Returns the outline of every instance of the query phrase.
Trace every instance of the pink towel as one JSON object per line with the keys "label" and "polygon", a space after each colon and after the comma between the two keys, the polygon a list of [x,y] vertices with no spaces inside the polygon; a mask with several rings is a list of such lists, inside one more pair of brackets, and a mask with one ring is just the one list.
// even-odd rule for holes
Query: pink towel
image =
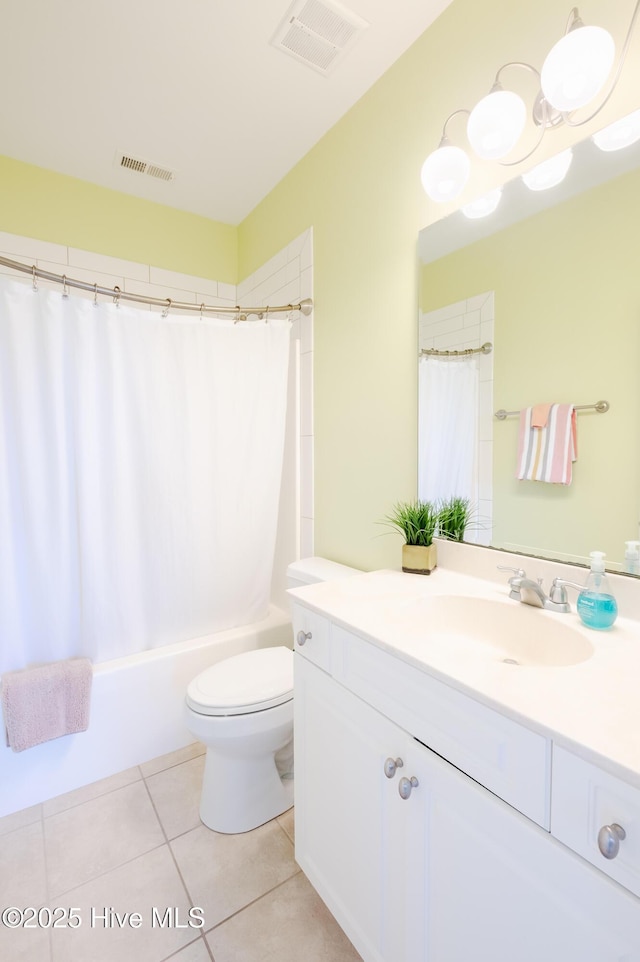
{"label": "pink towel", "polygon": [[542,403],[536,405],[532,408],[531,427],[542,428],[546,427],[551,407],[552,407],[551,403]]}
{"label": "pink towel", "polygon": [[44,742],[69,734],[84,731],[88,728],[92,674],[91,662],[86,658],[75,658],[7,673],[2,676],[1,699],[8,744],[16,753]]}
{"label": "pink towel", "polygon": [[546,425],[542,427],[536,427],[533,423],[534,408],[526,408],[521,411],[518,442],[518,460],[516,476],[519,480],[532,480],[569,485],[572,480],[572,464],[577,458],[576,413],[573,404],[550,404]]}

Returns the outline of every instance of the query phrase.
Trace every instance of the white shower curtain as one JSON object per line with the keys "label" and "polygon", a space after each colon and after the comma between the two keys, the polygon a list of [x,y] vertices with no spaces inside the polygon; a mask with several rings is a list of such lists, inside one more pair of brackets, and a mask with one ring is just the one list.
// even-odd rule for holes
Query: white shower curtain
{"label": "white shower curtain", "polygon": [[0,283],[0,671],[83,654],[95,663],[255,620],[265,614],[269,600],[283,453],[290,324],[287,320],[235,324],[223,320],[170,316],[62,295],[60,290],[35,292],[22,283],[4,279]]}
{"label": "white shower curtain", "polygon": [[431,357],[421,357],[419,367],[419,452],[418,495],[421,500],[436,501],[456,496],[467,498],[475,505],[478,501],[478,473],[477,466],[479,373],[476,358],[470,357],[460,360],[441,360]]}

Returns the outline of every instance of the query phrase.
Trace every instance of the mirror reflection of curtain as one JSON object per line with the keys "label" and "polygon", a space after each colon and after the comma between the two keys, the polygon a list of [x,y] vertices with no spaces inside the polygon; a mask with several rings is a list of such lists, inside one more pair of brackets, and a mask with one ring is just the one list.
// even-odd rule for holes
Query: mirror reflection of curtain
{"label": "mirror reflection of curtain", "polygon": [[454,496],[467,498],[476,506],[478,502],[478,448],[479,373],[476,357],[448,360],[422,356],[419,365],[419,434],[418,496],[421,500],[436,501]]}
{"label": "mirror reflection of curtain", "polygon": [[59,290],[33,292],[29,286],[5,280],[0,284],[0,672],[81,654],[100,662],[263,618],[269,602],[283,455],[290,321],[238,324],[212,318],[176,317],[74,297],[64,298]]}

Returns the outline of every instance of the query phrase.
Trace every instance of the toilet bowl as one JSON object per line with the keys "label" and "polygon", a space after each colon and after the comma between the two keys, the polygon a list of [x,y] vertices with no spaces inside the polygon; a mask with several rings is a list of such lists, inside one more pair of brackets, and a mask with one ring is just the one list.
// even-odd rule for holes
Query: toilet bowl
{"label": "toilet bowl", "polygon": [[[293,677],[294,653],[287,647],[277,646],[247,652],[222,660],[199,674],[188,685],[184,707],[185,722],[191,733],[207,747],[200,805],[200,818],[206,826],[220,833],[231,834],[246,832],[278,816],[293,805]],[[288,588],[355,574],[357,570],[319,558],[311,558],[288,566]]]}

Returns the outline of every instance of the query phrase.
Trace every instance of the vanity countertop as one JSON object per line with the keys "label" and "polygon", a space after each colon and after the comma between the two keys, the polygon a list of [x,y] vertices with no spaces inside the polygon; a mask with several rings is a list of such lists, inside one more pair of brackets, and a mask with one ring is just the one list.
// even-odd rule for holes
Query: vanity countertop
{"label": "vanity countertop", "polygon": [[[640,787],[640,622],[622,617],[607,631],[594,631],[583,626],[573,607],[571,613],[561,614],[535,608],[509,598],[509,586],[437,567],[429,577],[406,574],[398,570],[382,570],[289,590],[290,596],[410,664],[524,724],[628,782]],[[521,614],[523,629],[528,631],[534,618],[543,638],[544,627],[558,621],[582,635],[594,649],[590,657],[575,664],[542,666],[504,663],[505,651],[488,652],[484,644],[479,657],[473,639],[456,636],[448,645],[442,631],[431,630],[424,603],[441,595],[481,598],[515,609],[507,614],[511,625]]]}

